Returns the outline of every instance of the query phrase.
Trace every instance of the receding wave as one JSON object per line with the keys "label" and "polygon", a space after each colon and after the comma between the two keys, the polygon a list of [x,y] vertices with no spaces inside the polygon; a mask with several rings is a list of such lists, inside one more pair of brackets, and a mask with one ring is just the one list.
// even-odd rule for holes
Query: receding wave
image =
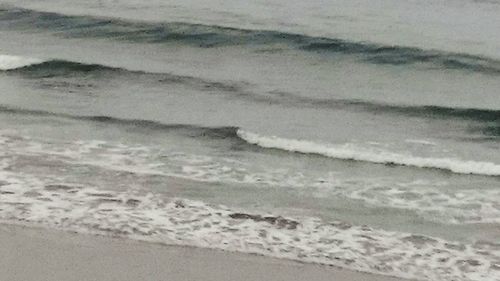
{"label": "receding wave", "polygon": [[423,168],[439,169],[461,174],[471,174],[489,176],[500,176],[500,164],[457,159],[453,158],[439,158],[421,157],[396,153],[388,151],[376,151],[366,148],[349,144],[343,145],[332,145],[317,143],[311,141],[281,138],[277,137],[262,136],[251,132],[245,131],[240,129],[236,132],[238,136],[249,143],[261,147],[305,154],[314,154],[337,159],[361,161],[366,162],[390,165],[410,166],[414,167]]}
{"label": "receding wave", "polygon": [[0,12],[0,28],[15,29],[40,29],[54,32],[58,35],[73,38],[101,38],[140,43],[169,43],[186,44],[206,48],[225,46],[258,46],[269,48],[285,46],[289,48],[302,50],[308,52],[351,55],[356,55],[366,62],[377,64],[402,65],[415,64],[429,64],[432,68],[456,69],[495,75],[500,75],[500,61],[490,58],[467,54],[428,50],[416,48],[396,46],[386,46],[368,43],[352,42],[338,39],[262,30],[249,30],[215,26],[175,22],[171,23],[149,23],[129,21],[117,19],[86,16],[72,16],[24,9],[10,8],[2,8]]}
{"label": "receding wave", "polygon": [[[500,276],[498,257],[500,245],[492,243],[461,243],[423,235],[401,232],[393,232],[364,226],[354,225],[344,221],[327,221],[312,217],[286,218],[275,214],[253,213],[221,206],[213,206],[203,202],[176,198],[167,198],[157,194],[128,190],[119,192],[86,185],[69,184],[65,182],[2,170],[0,176],[2,183],[0,190],[0,222],[44,227],[90,234],[115,236],[171,245],[183,245],[256,254],[305,262],[338,266],[355,270],[412,279],[460,281],[498,280]],[[458,265],[450,271],[450,264]]]}

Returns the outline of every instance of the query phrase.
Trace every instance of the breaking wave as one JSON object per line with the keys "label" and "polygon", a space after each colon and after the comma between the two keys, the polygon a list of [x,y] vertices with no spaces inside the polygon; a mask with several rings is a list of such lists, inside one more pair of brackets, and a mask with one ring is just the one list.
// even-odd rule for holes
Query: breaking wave
{"label": "breaking wave", "polygon": [[317,143],[311,141],[281,138],[273,136],[263,136],[242,130],[238,130],[237,135],[244,140],[251,144],[264,148],[273,149],[277,149],[290,152],[319,155],[337,159],[361,161],[389,165],[397,165],[424,168],[439,169],[461,174],[471,174],[489,176],[500,176],[500,164],[457,159],[453,158],[435,158],[421,157],[396,153],[388,151],[376,151],[351,144],[337,145],[333,145]]}
{"label": "breaking wave", "polygon": [[263,136],[234,127],[207,127],[185,124],[165,124],[157,121],[134,119],[126,119],[107,116],[81,116],[64,113],[56,113],[39,110],[31,110],[0,106],[0,112],[4,113],[64,118],[68,119],[104,123],[112,125],[127,126],[143,129],[173,131],[186,134],[191,137],[207,137],[213,139],[222,139],[240,143],[254,145],[266,149],[277,149],[297,153],[318,155],[337,159],[369,162],[379,164],[409,166],[423,168],[439,169],[461,174],[471,174],[487,176],[500,176],[500,165],[495,163],[464,160],[453,158],[435,158],[406,155],[388,151],[376,151],[351,144],[336,145],[316,143],[311,141],[281,138],[273,136]]}

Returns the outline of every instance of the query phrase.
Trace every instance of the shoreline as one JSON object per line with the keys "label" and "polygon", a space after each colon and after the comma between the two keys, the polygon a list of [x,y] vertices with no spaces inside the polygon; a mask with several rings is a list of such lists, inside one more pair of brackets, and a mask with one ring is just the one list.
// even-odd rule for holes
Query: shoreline
{"label": "shoreline", "polygon": [[2,251],[0,258],[0,275],[4,281],[94,280],[116,281],[159,280],[179,281],[183,280],[224,281],[236,280],[240,281],[275,280],[299,281],[306,280],[314,281],[333,280],[360,281],[402,281],[403,279],[354,271],[335,267],[304,263],[255,255],[192,247],[166,245],[137,241],[129,239],[73,233],[57,230],[4,224],[0,224],[0,247]]}

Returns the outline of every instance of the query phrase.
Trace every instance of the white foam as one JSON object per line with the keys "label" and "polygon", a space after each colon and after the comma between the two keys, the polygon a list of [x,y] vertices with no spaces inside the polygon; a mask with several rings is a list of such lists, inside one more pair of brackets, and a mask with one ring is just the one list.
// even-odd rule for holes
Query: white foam
{"label": "white foam", "polygon": [[[369,272],[424,280],[497,280],[500,276],[500,245],[482,243],[466,244],[407,233],[386,231],[363,226],[355,226],[345,222],[328,222],[310,217],[283,218],[263,213],[251,214],[247,211],[212,205],[190,200],[170,198],[140,190],[144,181],[130,180],[129,176],[142,177],[150,172],[139,167],[154,168],[157,175],[170,174],[202,181],[210,180],[260,183],[254,186],[281,184],[289,175],[286,171],[258,174],[235,167],[240,162],[218,162],[212,157],[179,153],[167,154],[154,148],[96,141],[65,142],[41,140],[2,133],[0,137],[1,150],[0,175],[0,221],[48,227],[94,234],[113,235],[153,242],[214,248],[338,266]],[[342,184],[332,189],[353,198],[368,199],[375,197],[374,204],[398,205],[419,208],[429,203],[443,207],[442,212],[449,212],[450,205],[489,199],[492,207],[496,209],[494,199],[499,195],[485,194],[482,198],[473,193],[462,190],[454,195],[433,193],[424,194],[416,199],[408,198],[398,201],[404,189],[419,193],[428,183],[424,181],[397,188],[378,188],[361,182],[357,193],[349,193],[353,186],[342,188]],[[80,176],[71,177],[73,169],[79,173],[87,168],[90,164],[92,176],[103,177],[107,180],[88,181]],[[469,215],[479,214],[487,219],[498,218],[498,210],[473,209]],[[312,182],[308,175],[290,179],[290,185],[309,186]],[[152,155],[160,155],[168,160],[166,166],[154,167]],[[107,175],[107,169],[129,171],[122,180],[115,174]],[[430,202],[436,195],[438,200]],[[387,197],[390,201],[379,201]]]}
{"label": "white foam", "polygon": [[43,60],[33,58],[19,57],[21,56],[4,55],[0,54],[0,70],[4,71],[6,70],[10,70],[20,68],[31,65],[36,64],[38,64],[43,62]]}
{"label": "white foam", "polygon": [[481,190],[473,187],[469,189],[454,189],[440,188],[439,183],[425,182],[387,184],[382,182],[374,183],[369,182],[358,184],[358,188],[345,188],[338,191],[348,198],[361,200],[373,206],[382,207],[386,207],[410,210],[415,212],[427,220],[441,223],[452,224],[500,223],[500,204],[497,202],[500,197],[500,190],[496,189],[485,189]]}
{"label": "white foam", "polygon": [[341,221],[327,222],[311,217],[287,218],[266,214],[253,214],[220,206],[211,206],[199,201],[170,198],[163,198],[158,195],[137,190],[119,191],[104,190],[94,187],[61,182],[53,178],[42,179],[31,175],[0,170],[0,222],[47,227],[101,235],[110,235],[166,244],[186,245],[258,254],[274,257],[338,266],[357,270],[418,280],[445,281],[459,281],[500,280],[500,245],[482,243],[466,244],[408,233],[384,231],[364,226],[355,226]]}
{"label": "white foam", "polygon": [[286,168],[263,166],[255,167],[241,161],[208,155],[192,154],[156,147],[91,140],[87,141],[65,142],[54,140],[32,139],[20,136],[14,132],[0,131],[1,155],[3,164],[31,163],[40,161],[43,171],[37,168],[39,173],[71,181],[78,180],[83,169],[101,179],[100,183],[109,188],[120,184],[130,187],[133,181],[107,180],[119,174],[130,176],[137,179],[152,176],[180,178],[195,182],[250,185],[254,188],[277,188],[297,193],[306,192],[307,196],[320,197],[348,198],[363,202],[370,207],[385,207],[409,210],[428,220],[449,224],[500,223],[500,206],[498,202],[500,191],[494,188],[483,188],[480,193],[475,185],[467,187],[450,186],[448,182],[429,180],[404,181],[391,178],[346,178],[333,171],[327,173],[304,170],[291,170]]}
{"label": "white foam", "polygon": [[456,159],[454,158],[443,158],[421,157],[411,155],[407,155],[381,150],[377,150],[352,144],[337,145],[329,144],[324,144],[303,140],[281,138],[274,136],[262,136],[255,133],[245,131],[240,129],[237,133],[239,137],[251,144],[257,145],[266,148],[278,149],[287,151],[308,154],[315,154],[338,159],[362,161],[384,164],[393,164],[423,168],[430,168],[446,170],[456,173],[465,174],[471,174],[493,176],[500,176],[500,165],[495,163]]}

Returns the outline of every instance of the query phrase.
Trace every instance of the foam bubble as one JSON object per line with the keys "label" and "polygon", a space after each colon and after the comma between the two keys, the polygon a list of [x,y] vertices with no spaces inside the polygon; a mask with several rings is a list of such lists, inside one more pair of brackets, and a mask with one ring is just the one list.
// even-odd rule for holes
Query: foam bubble
{"label": "foam bubble", "polygon": [[377,150],[352,144],[337,145],[325,144],[302,140],[281,138],[273,136],[262,136],[255,133],[245,131],[240,129],[237,133],[239,137],[251,144],[257,145],[266,148],[278,149],[293,152],[308,154],[315,154],[338,159],[362,161],[384,164],[392,164],[417,167],[422,168],[430,168],[446,170],[456,173],[465,174],[472,174],[492,176],[500,176],[500,165],[495,163],[456,159],[454,158],[444,158],[422,157],[407,155],[381,150]]}

